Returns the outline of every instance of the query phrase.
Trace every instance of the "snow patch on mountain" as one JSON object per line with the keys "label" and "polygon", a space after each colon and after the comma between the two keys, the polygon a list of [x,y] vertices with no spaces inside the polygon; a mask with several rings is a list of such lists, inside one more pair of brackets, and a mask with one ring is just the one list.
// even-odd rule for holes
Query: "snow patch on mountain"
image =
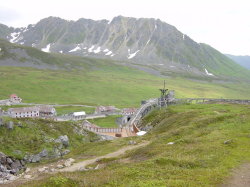
{"label": "snow patch on mountain", "polygon": [[51,44],[48,44],[46,47],[41,49],[44,53],[45,52],[49,53],[50,51]]}
{"label": "snow patch on mountain", "polygon": [[109,49],[105,48],[107,49],[103,50],[103,52],[109,52]]}
{"label": "snow patch on mountain", "polygon": [[26,26],[23,30],[23,33],[28,31],[29,30]]}
{"label": "snow patch on mountain", "polygon": [[157,25],[155,23],[155,29],[154,27],[155,31],[157,29]]}
{"label": "snow patch on mountain", "polygon": [[130,49],[128,49],[128,59],[131,59],[135,57],[136,55],[140,50],[138,50],[135,52],[131,54],[130,53]]}
{"label": "snow patch on mountain", "polygon": [[93,45],[88,49],[88,53],[89,51],[90,53],[94,51],[93,50],[95,46]]}
{"label": "snow patch on mountain", "polygon": [[215,76],[213,74],[208,72],[206,68],[205,71],[206,75],[211,76]]}
{"label": "snow patch on mountain", "polygon": [[18,37],[15,42],[16,43],[23,39],[23,36],[19,37]]}
{"label": "snow patch on mountain", "polygon": [[63,53],[62,49],[61,51],[60,49],[59,53]]}
{"label": "snow patch on mountain", "polygon": [[147,45],[148,45],[152,38],[154,33],[157,28],[157,27],[156,23],[154,29],[149,38],[145,46],[144,45],[144,49],[145,49]]}
{"label": "snow patch on mountain", "polygon": [[112,55],[112,51],[110,51],[105,54],[106,56],[111,55]]}
{"label": "snow patch on mountain", "polygon": [[20,33],[21,32],[14,32],[10,34],[12,38],[10,40],[11,43],[15,43],[15,40],[19,37]]}
{"label": "snow patch on mountain", "polygon": [[101,47],[99,47],[93,51],[95,54],[99,53],[101,51]]}
{"label": "snow patch on mountain", "polygon": [[70,52],[74,52],[82,49],[78,46],[76,46],[76,47],[69,51]]}

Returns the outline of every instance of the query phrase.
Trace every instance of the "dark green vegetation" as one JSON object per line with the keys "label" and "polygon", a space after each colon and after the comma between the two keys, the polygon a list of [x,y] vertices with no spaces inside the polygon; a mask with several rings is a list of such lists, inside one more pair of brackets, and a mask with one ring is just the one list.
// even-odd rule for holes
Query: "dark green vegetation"
{"label": "dark green vegetation", "polygon": [[87,120],[90,121],[92,123],[101,127],[118,127],[117,123],[116,125],[116,120],[118,117],[122,117],[119,115],[111,115],[113,116],[108,116],[105,118],[99,118],[91,120]]}
{"label": "dark green vegetation", "polygon": [[[229,175],[230,169],[234,168],[242,163],[250,161],[250,111],[249,106],[238,105],[214,104],[205,104],[201,105],[187,105],[171,106],[166,110],[164,109],[153,112],[143,119],[142,125],[151,125],[155,128],[143,137],[135,137],[135,140],[146,140],[151,142],[149,145],[129,152],[120,159],[109,159],[101,161],[107,164],[105,168],[93,171],[68,173],[63,173],[48,177],[39,181],[31,182],[25,186],[65,186],[174,186],[178,187],[215,186],[222,183],[225,178]],[[175,142],[169,146],[168,142]]]}

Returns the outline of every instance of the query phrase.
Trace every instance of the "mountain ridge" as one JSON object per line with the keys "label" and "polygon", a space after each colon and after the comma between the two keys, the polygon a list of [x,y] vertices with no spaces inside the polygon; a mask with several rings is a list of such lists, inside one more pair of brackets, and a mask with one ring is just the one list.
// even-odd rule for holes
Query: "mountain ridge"
{"label": "mountain ridge", "polygon": [[225,55],[237,63],[241,65],[241,66],[246,68],[250,70],[250,56],[246,55],[235,55],[225,54]]}
{"label": "mountain ridge", "polygon": [[13,43],[37,48],[45,52],[61,53],[87,57],[110,59],[149,66],[166,75],[173,75],[177,74],[186,75],[190,75],[210,77],[240,76],[246,76],[248,72],[239,66],[219,52],[206,44],[197,43],[186,35],[180,32],[177,28],[158,19],[150,18],[137,18],[118,16],[109,21],[107,20],[94,20],[81,18],[76,21],[70,21],[57,17],[50,17],[42,19],[36,24],[28,26],[24,28],[12,28],[0,26],[0,37],[8,40]]}

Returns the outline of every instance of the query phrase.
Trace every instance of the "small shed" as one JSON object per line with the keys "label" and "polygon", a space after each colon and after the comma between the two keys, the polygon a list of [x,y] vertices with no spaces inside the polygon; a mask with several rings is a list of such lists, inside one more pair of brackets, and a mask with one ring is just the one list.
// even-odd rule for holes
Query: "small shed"
{"label": "small shed", "polygon": [[78,112],[73,112],[72,115],[73,120],[79,120],[84,119],[86,115],[85,111],[82,111]]}

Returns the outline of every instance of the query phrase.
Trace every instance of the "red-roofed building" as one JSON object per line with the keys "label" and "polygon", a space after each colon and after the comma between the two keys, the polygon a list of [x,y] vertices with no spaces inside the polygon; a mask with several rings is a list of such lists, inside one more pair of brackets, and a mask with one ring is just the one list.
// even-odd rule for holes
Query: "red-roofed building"
{"label": "red-roofed building", "polygon": [[22,99],[15,94],[11,94],[10,97],[10,102],[15,103],[21,103],[22,101]]}

